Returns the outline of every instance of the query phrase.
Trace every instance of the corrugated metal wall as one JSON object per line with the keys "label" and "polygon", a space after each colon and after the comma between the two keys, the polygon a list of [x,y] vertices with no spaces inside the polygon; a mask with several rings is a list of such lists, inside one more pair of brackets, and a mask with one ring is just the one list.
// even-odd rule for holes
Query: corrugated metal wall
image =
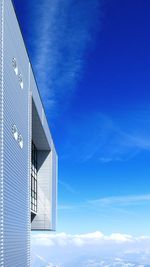
{"label": "corrugated metal wall", "polygon": [[1,1],[0,6],[0,265],[1,267],[4,265],[3,256],[3,19],[4,5],[3,1]]}
{"label": "corrugated metal wall", "polygon": [[[10,0],[5,0],[4,3],[4,137],[4,156],[3,179],[3,189],[4,215],[3,213],[4,225],[3,231],[4,237],[4,266],[25,267],[30,266],[30,218],[30,191],[29,162],[29,113],[28,109],[29,107],[28,103],[29,91],[29,63],[27,55],[13,8],[12,4]],[[23,149],[20,148],[18,141],[14,139],[12,132],[12,125],[16,125],[19,134],[21,134],[23,138]],[[16,58],[18,70],[18,75],[15,73],[12,62],[13,58]],[[19,78],[19,72],[23,76],[23,89],[20,87]]]}

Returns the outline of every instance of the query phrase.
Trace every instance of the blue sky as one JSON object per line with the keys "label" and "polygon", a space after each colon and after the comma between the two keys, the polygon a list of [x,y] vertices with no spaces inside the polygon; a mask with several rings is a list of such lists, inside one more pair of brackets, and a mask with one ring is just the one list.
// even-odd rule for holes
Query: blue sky
{"label": "blue sky", "polygon": [[14,0],[15,5],[25,41],[36,76],[59,158],[58,230],[74,234],[101,231],[107,234],[114,232],[127,233],[133,235],[150,235],[150,229],[150,129],[150,2],[143,0],[109,0],[105,1],[95,0],[48,0],[42,1],[26,0],[24,5],[18,0]]}

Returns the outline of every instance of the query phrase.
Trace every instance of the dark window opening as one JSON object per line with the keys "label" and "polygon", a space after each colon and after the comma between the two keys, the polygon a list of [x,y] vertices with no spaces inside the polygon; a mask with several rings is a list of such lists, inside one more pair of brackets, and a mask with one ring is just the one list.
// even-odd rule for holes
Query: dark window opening
{"label": "dark window opening", "polygon": [[37,149],[33,142],[32,143],[32,153],[31,170],[31,211],[36,212],[37,212]]}

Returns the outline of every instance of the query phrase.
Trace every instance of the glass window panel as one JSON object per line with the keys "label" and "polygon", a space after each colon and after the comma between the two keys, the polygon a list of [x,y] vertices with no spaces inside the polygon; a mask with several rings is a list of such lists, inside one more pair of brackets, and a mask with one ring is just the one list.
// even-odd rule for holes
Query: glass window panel
{"label": "glass window panel", "polygon": [[32,191],[31,196],[31,204],[32,202],[31,208],[33,211],[37,211],[37,150],[33,142],[32,143],[32,155],[31,170],[31,193]]}

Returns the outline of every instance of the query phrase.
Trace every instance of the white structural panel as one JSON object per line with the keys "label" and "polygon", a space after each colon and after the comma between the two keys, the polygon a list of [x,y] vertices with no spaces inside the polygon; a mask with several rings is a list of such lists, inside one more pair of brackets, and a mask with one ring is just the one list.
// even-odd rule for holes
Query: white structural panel
{"label": "white structural panel", "polygon": [[[55,230],[56,226],[57,185],[57,156],[46,118],[45,114],[27,52],[24,43],[15,13],[11,0],[1,0],[0,5],[0,100],[0,267],[26,267],[30,266],[30,230]],[[31,226],[31,149],[32,139],[37,147],[38,159],[38,208]]]}

